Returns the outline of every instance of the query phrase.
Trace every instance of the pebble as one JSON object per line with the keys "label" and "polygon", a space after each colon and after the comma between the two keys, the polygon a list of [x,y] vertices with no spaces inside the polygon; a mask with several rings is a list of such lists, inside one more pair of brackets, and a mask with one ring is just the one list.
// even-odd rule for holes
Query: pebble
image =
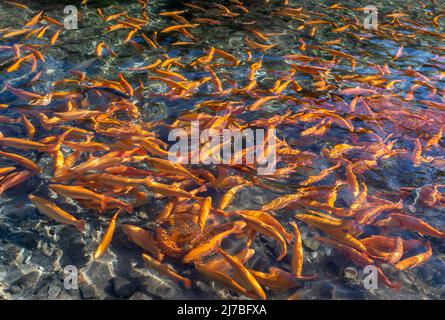
{"label": "pebble", "polygon": [[31,288],[32,287],[37,283],[40,278],[41,274],[41,272],[37,271],[32,271],[24,275],[13,283],[12,286],[18,286],[22,289],[26,290]]}
{"label": "pebble", "polygon": [[161,275],[155,273],[145,269],[137,269],[135,268],[132,273],[134,274],[135,278],[139,278],[141,291],[150,295],[163,299],[183,299],[185,298],[177,284]]}
{"label": "pebble", "polygon": [[10,235],[9,240],[17,245],[29,250],[32,250],[36,248],[38,244],[37,235],[31,232],[17,232]]}
{"label": "pebble", "polygon": [[306,238],[302,240],[304,246],[311,251],[317,251],[317,250],[320,246],[320,242],[311,238]]}
{"label": "pebble", "polygon": [[57,279],[54,279],[50,284],[48,288],[48,297],[49,299],[53,299],[57,298],[63,287],[63,285],[61,281]]}
{"label": "pebble", "polygon": [[141,292],[137,291],[128,299],[131,300],[151,300],[154,299],[150,296]]}
{"label": "pebble", "polygon": [[356,282],[358,277],[358,271],[353,267],[348,267],[344,269],[343,274],[343,279],[347,282]]}
{"label": "pebble", "polygon": [[135,292],[137,288],[136,287],[132,282],[124,278],[120,277],[114,277],[111,281],[114,294],[118,297],[121,298],[126,299],[132,296]]}
{"label": "pebble", "polygon": [[13,244],[3,244],[1,248],[0,249],[0,259],[4,265],[20,264],[23,260],[23,256],[21,253],[21,249],[15,245]]}
{"label": "pebble", "polygon": [[83,299],[94,299],[98,298],[97,290],[95,286],[87,282],[83,282],[83,283],[79,285],[79,288],[82,300]]}

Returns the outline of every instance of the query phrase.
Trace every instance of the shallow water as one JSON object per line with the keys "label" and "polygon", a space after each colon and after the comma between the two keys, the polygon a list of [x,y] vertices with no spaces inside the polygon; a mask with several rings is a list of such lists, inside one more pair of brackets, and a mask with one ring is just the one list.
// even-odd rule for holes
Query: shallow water
{"label": "shallow water", "polygon": [[[128,29],[105,33],[103,29],[111,24],[98,17],[96,8],[101,8],[106,16],[125,10],[131,16],[138,16],[141,10],[137,1],[91,1],[88,7],[78,5],[81,16],[78,30],[64,30],[55,45],[44,49],[45,63],[40,63],[33,73],[27,65],[14,72],[4,72],[12,62],[11,51],[0,50],[0,104],[10,105],[0,115],[17,119],[25,102],[6,90],[5,85],[39,93],[54,91],[53,82],[70,77],[69,70],[85,71],[90,78],[116,80],[120,71],[136,87],[140,78],[145,84],[142,96],[132,98],[144,121],[166,121],[171,124],[179,113],[191,109],[198,103],[208,100],[238,101],[249,105],[256,100],[245,96],[215,96],[210,82],[202,86],[191,98],[175,99],[166,95],[166,86],[159,82],[148,80],[146,72],[128,72],[128,68],[144,66],[166,57],[180,58],[185,67],[177,71],[187,78],[194,81],[208,75],[200,69],[189,67],[188,63],[201,56],[212,46],[229,52],[241,61],[240,66],[219,66],[218,73],[225,88],[230,88],[233,79],[240,87],[247,85],[246,76],[249,71],[247,50],[252,51],[252,61],[262,60],[262,68],[257,74],[257,81],[263,89],[273,87],[275,81],[287,74],[289,62],[282,56],[298,53],[333,61],[333,56],[324,50],[312,49],[302,52],[300,38],[308,45],[339,39],[339,43],[328,47],[353,56],[357,63],[353,71],[349,60],[339,58],[327,78],[339,88],[367,85],[346,79],[351,74],[369,75],[377,72],[375,67],[387,64],[392,73],[384,75],[387,81],[399,80],[391,89],[378,91],[394,94],[380,105],[378,100],[371,107],[377,114],[375,124],[365,127],[376,132],[383,129],[382,139],[395,140],[395,149],[408,150],[408,157],[396,156],[380,160],[378,165],[359,176],[367,184],[368,193],[396,202],[400,188],[444,183],[445,164],[426,161],[416,168],[409,159],[416,138],[420,137],[424,143],[443,126],[445,115],[442,109],[428,108],[420,101],[429,100],[444,104],[445,100],[445,51],[433,48],[445,45],[445,38],[412,31],[416,38],[401,37],[396,42],[386,28],[382,34],[364,34],[360,42],[348,32],[333,33],[324,25],[319,25],[315,35],[310,37],[310,25],[301,30],[299,21],[273,14],[281,7],[280,1],[244,1],[248,14],[233,7],[236,17],[223,16],[209,1],[193,2],[208,9],[207,14],[221,23],[193,29],[195,45],[173,46],[174,41],[185,41],[177,32],[158,37],[160,48],[150,49],[139,36],[134,38],[143,50],[124,42]],[[168,258],[177,271],[191,279],[194,284],[191,289],[185,289],[153,271],[147,270],[140,258],[141,250],[127,240],[123,232],[117,228],[109,250],[99,261],[92,261],[92,255],[110,219],[85,210],[73,201],[63,201],[64,209],[76,216],[87,219],[88,230],[82,235],[70,226],[58,225],[37,212],[27,198],[30,192],[54,200],[58,198],[47,189],[53,171],[49,155],[26,151],[21,154],[32,158],[44,169],[43,173],[4,193],[0,199],[0,297],[7,299],[114,299],[239,298],[237,294],[203,277],[190,266]],[[433,255],[427,262],[410,270],[398,271],[387,265],[381,265],[386,275],[403,285],[399,291],[381,285],[375,290],[366,290],[361,279],[364,270],[332,248],[312,239],[321,232],[299,223],[305,251],[304,275],[317,274],[314,280],[302,281],[298,288],[282,291],[266,290],[269,299],[285,299],[297,292],[300,299],[440,299],[445,297],[445,245],[444,240],[420,235],[406,230],[395,230],[388,234],[406,239],[422,238],[431,242]],[[300,92],[284,91],[306,102],[272,100],[254,112],[245,112],[240,117],[247,121],[284,114],[288,108],[297,113],[305,104],[315,103],[330,110],[341,110],[343,117],[356,116],[354,126],[361,127],[359,116],[370,116],[362,109],[352,113],[346,108],[352,97],[343,97],[346,104],[342,105],[334,89],[316,91],[310,75],[298,72],[293,76],[302,88]],[[275,181],[276,193],[257,187],[243,188],[230,206],[230,210],[247,209],[254,210],[281,195],[280,191],[296,187],[306,177],[332,165],[324,159],[318,159],[311,165],[301,164],[289,177],[283,177]],[[398,12],[438,33],[445,34],[445,17],[439,20],[439,27],[431,28],[431,18],[445,11],[445,0],[418,2],[373,0],[378,10],[379,23],[388,24],[392,19],[384,15]],[[303,137],[299,134],[314,123],[277,126],[277,136],[303,151],[320,154],[322,149],[341,143],[353,143],[350,132],[341,126],[332,125],[327,134],[316,137]],[[337,1],[290,1],[292,7],[302,7],[304,12],[322,13],[321,19],[345,25],[341,18],[363,20],[365,15],[361,10],[351,10],[367,5],[361,1],[341,1],[345,9],[333,10],[327,9]],[[278,251],[274,240],[258,236],[254,242],[255,255],[248,263],[250,268],[265,271],[272,265],[289,271],[290,254],[280,262],[274,261]],[[160,12],[184,9],[178,1],[152,1],[145,11],[150,21],[142,29],[147,35],[173,24],[169,18],[159,16]],[[424,208],[416,202],[415,189],[403,202],[403,211],[419,217],[440,230],[445,227],[443,206]],[[134,215],[121,215],[119,222],[151,228],[154,217],[160,212],[165,201],[151,197],[148,202],[136,209]],[[0,6],[0,28],[20,29],[33,15],[1,1]],[[268,40],[277,46],[265,52],[247,48],[244,38],[257,39],[250,31],[251,27],[271,35]],[[39,1],[20,1],[36,11],[44,10],[47,15],[62,21],[64,4]],[[70,290],[63,287],[64,267],[74,264],[81,272],[80,290]],[[412,69],[427,77],[437,90],[434,95],[427,86],[421,85],[415,89],[412,100],[404,99],[417,78],[401,71]],[[36,140],[48,135],[38,123],[34,110],[59,109],[63,102],[55,100],[48,106],[26,108],[37,129]],[[0,130],[5,136],[22,137],[27,136],[22,125],[1,123]],[[49,42],[45,35],[41,40],[33,37],[25,41],[18,37],[0,39],[0,46],[10,46],[17,43],[38,44]],[[302,212],[306,208],[298,207],[281,211],[275,216],[290,230],[287,224],[297,212]],[[423,156],[442,160],[445,156],[443,139],[437,146],[424,152]],[[95,56],[95,47],[103,40],[117,56]],[[239,240],[230,238],[222,244],[233,253],[243,247]],[[345,189],[338,195],[337,206],[342,207],[350,203],[350,193]],[[331,175],[315,185],[331,185],[344,176]],[[393,113],[391,121],[378,119],[378,112],[384,109]],[[190,9],[184,16],[188,20],[207,15]],[[358,278],[346,279],[345,270],[357,270]],[[374,226],[365,229],[363,237],[378,233]],[[403,55],[397,59],[392,58],[402,45]],[[158,130],[160,137],[166,141],[167,130]],[[11,165],[7,160],[0,159],[0,167]],[[364,141],[375,142],[371,135],[366,135]],[[209,194],[221,196],[221,191],[211,190]],[[221,4],[230,5],[230,1],[215,1]],[[70,90],[61,85],[59,91]]]}

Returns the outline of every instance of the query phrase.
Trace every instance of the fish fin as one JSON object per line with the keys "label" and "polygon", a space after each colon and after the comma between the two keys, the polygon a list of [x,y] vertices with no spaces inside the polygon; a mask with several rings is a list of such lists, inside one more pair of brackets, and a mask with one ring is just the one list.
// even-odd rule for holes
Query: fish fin
{"label": "fish fin", "polygon": [[78,220],[76,224],[76,228],[81,232],[83,233],[85,231],[86,221],[87,220],[81,219],[79,220]]}
{"label": "fish fin", "polygon": [[185,278],[182,280],[182,281],[186,288],[190,288],[191,286],[191,281],[189,279]]}
{"label": "fish fin", "polygon": [[133,212],[133,206],[129,204],[126,204],[122,206],[125,211],[130,214],[131,213]]}
{"label": "fish fin", "polygon": [[106,210],[107,204],[107,199],[104,195],[101,199],[100,204],[102,212],[104,212]]}
{"label": "fish fin", "polygon": [[151,181],[152,183],[154,180],[153,176],[149,176],[145,178],[144,181],[144,185],[146,185],[148,187]]}
{"label": "fish fin", "polygon": [[292,233],[286,233],[285,238],[285,239],[289,245],[292,241],[294,236]]}
{"label": "fish fin", "polygon": [[304,275],[306,276],[299,275],[301,276],[296,276],[296,279],[303,280],[312,280],[316,278],[317,277],[317,273],[315,273],[311,275]]}
{"label": "fish fin", "polygon": [[229,175],[227,169],[221,166],[218,166],[217,170],[218,172],[218,178],[221,178]]}
{"label": "fish fin", "polygon": [[200,178],[195,176],[194,179],[196,183],[200,185],[204,185],[205,187],[204,183],[206,183],[206,181]]}

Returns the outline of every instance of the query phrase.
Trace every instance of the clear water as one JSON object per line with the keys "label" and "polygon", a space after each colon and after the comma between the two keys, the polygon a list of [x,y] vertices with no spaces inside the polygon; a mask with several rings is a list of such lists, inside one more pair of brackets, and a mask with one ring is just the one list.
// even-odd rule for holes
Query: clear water
{"label": "clear water", "polygon": [[[212,99],[253,103],[253,99],[245,95],[214,97],[212,85],[203,85],[191,99],[172,99],[165,95],[166,87],[156,81],[148,81],[146,73],[128,72],[128,68],[147,65],[158,59],[179,57],[185,66],[177,71],[192,81],[207,75],[203,71],[189,66],[189,62],[203,55],[208,48],[215,47],[229,52],[242,62],[238,67],[218,67],[220,79],[231,79],[241,87],[247,84],[246,76],[249,69],[247,50],[252,52],[252,61],[262,60],[263,64],[256,78],[261,88],[271,88],[276,80],[289,72],[288,62],[282,56],[298,53],[330,60],[334,58],[328,52],[316,49],[300,50],[300,37],[308,45],[313,44],[340,51],[353,56],[357,63],[353,71],[348,59],[341,59],[332,69],[327,79],[337,88],[360,86],[367,87],[363,83],[347,80],[350,75],[367,75],[377,73],[371,65],[383,67],[386,63],[392,74],[385,75],[386,81],[399,80],[390,90],[379,89],[380,94],[391,95],[381,107],[378,100],[370,108],[384,115],[379,123],[384,133],[380,138],[396,139],[395,148],[412,152],[415,139],[419,137],[423,144],[444,125],[445,115],[442,109],[425,107],[421,100],[431,100],[443,104],[445,100],[445,51],[434,47],[445,47],[445,17],[439,20],[439,27],[432,26],[431,19],[445,11],[445,1],[372,1],[378,9],[379,24],[383,25],[381,33],[363,33],[360,42],[347,31],[336,33],[331,32],[332,26],[318,24],[315,36],[309,36],[312,26],[300,29],[301,21],[273,14],[282,8],[280,1],[266,3],[259,1],[244,1],[249,13],[244,13],[228,1],[204,1],[193,2],[207,9],[206,13],[190,10],[182,15],[188,20],[206,17],[221,22],[214,25],[203,25],[192,30],[195,45],[173,46],[172,42],[185,40],[176,33],[159,36],[160,49],[149,49],[139,35],[132,39],[144,47],[143,53],[124,42],[128,29],[105,33],[104,29],[111,24],[98,17],[96,8],[101,8],[106,16],[123,11],[134,17],[140,17],[141,7],[136,1],[90,1],[88,8],[78,5],[81,16],[78,30],[63,30],[55,45],[42,49],[46,63],[39,63],[36,71],[31,73],[29,64],[10,74],[4,71],[13,62],[10,50],[0,50],[0,103],[11,105],[0,112],[0,116],[18,117],[24,102],[5,90],[6,84],[32,92],[47,93],[53,90],[52,82],[69,77],[69,70],[85,71],[89,77],[116,80],[117,73],[122,72],[130,83],[136,84],[139,79],[145,84],[143,96],[134,99],[145,121],[165,120],[171,123],[179,113],[193,108],[196,103]],[[51,173],[51,163],[46,155],[23,152],[45,168],[44,173],[3,194],[0,199],[0,287],[6,299],[51,298],[65,299],[87,297],[88,289],[84,283],[80,291],[60,289],[64,267],[71,264],[80,268],[86,283],[95,287],[93,298],[116,298],[110,280],[115,277],[128,278],[138,289],[133,298],[234,298],[238,297],[174,259],[167,261],[196,284],[191,289],[185,289],[158,275],[145,270],[140,259],[140,250],[128,242],[121,231],[117,230],[109,251],[100,262],[92,262],[91,256],[109,219],[85,211],[73,203],[65,203],[65,208],[87,219],[90,228],[82,237],[69,227],[51,223],[36,212],[27,199],[28,193],[48,194],[47,187]],[[268,299],[285,299],[297,291],[300,299],[439,299],[445,296],[445,246],[443,240],[426,237],[432,244],[433,256],[425,263],[411,270],[398,272],[388,266],[383,268],[391,279],[402,282],[401,290],[389,289],[382,285],[376,290],[366,290],[360,281],[347,282],[344,277],[344,268],[353,267],[361,274],[361,268],[324,244],[312,251],[309,242],[318,232],[299,223],[305,245],[304,274],[318,274],[315,280],[301,282],[301,287],[284,291],[267,290]],[[395,156],[379,161],[378,165],[358,177],[368,185],[369,193],[397,202],[400,188],[444,183],[444,166],[439,163],[445,156],[443,138],[438,147],[427,150],[423,155],[436,158],[438,162],[425,162],[415,168],[407,157]],[[321,154],[322,148],[353,141],[350,132],[339,126],[332,125],[328,133],[320,137],[301,138],[300,133],[311,123],[294,125],[281,125],[277,127],[279,137],[285,137],[288,143],[305,151]],[[336,1],[290,1],[291,7],[300,8],[309,15],[306,20],[325,20],[344,26],[350,18],[362,21],[366,15],[360,9],[368,4],[363,1],[342,1],[343,9],[329,9]],[[354,126],[361,127],[361,113],[349,113],[347,107],[342,106],[335,89],[316,91],[309,75],[297,72],[294,77],[303,89],[299,92],[284,91],[301,99],[335,110],[341,109],[343,117],[354,116]],[[275,261],[275,242],[259,236],[253,244],[256,253],[249,263],[250,267],[261,270],[273,265],[289,271],[290,255],[280,262]],[[179,1],[151,1],[145,11],[150,20],[142,29],[148,35],[172,24],[171,18],[159,16],[159,12],[185,9]],[[258,209],[263,204],[277,197],[281,193],[254,187],[244,189],[235,199],[231,209]],[[413,201],[414,194],[404,200],[404,211],[419,217],[439,229],[444,229],[443,207],[424,208],[417,205],[409,206]],[[243,113],[240,117],[248,121],[285,113],[288,108],[296,112],[302,107],[297,102],[273,100],[257,111]],[[1,1],[0,6],[0,28],[20,29],[33,15]],[[135,215],[122,217],[121,222],[147,226],[162,207],[162,201],[154,200],[137,209]],[[310,166],[302,166],[293,174],[276,182],[280,186],[296,187],[310,171],[314,175],[329,165],[321,160]],[[36,11],[44,10],[47,15],[62,21],[64,3],[49,1],[20,1]],[[269,41],[277,46],[265,52],[248,48],[243,40],[247,37],[256,41],[250,27],[269,35]],[[428,78],[437,91],[434,96],[427,86],[418,86],[412,100],[402,100],[418,77],[402,72],[409,69],[415,70]],[[403,23],[419,29],[412,20],[441,37],[391,25],[392,18],[385,15],[404,12]],[[42,39],[0,38],[0,46],[10,46],[17,43],[36,44],[49,43],[45,35]],[[6,136],[24,137],[23,125],[0,123],[0,131]],[[117,56],[95,57],[95,46],[103,40]],[[288,228],[287,222],[304,207],[277,212],[277,218]],[[30,287],[16,285],[29,272],[36,274],[35,285]],[[25,110],[31,119],[41,110],[56,108],[59,102],[55,101],[46,107],[33,107]],[[214,3],[224,4],[239,15],[235,17],[223,16]],[[399,235],[407,239],[422,238],[413,232],[396,230],[390,235]],[[332,175],[316,185],[331,185],[338,177]],[[339,193],[338,206],[347,204],[348,195]],[[223,243],[229,249],[240,245],[234,238]],[[36,139],[49,135],[33,121],[38,129]],[[400,46],[404,47],[402,57],[393,58]],[[366,123],[362,127],[376,131],[377,126]],[[327,45],[322,43],[337,39],[339,44]],[[229,88],[231,81],[223,81],[223,88]],[[376,233],[372,226],[364,235]],[[0,166],[11,164],[0,158]],[[31,81],[40,72],[39,80]],[[351,97],[343,97],[348,104]]]}

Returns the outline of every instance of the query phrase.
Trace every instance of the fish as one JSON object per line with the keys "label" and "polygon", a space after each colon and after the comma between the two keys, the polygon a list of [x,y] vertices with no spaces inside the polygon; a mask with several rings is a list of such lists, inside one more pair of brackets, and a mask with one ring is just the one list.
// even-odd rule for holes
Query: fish
{"label": "fish", "polygon": [[413,268],[426,261],[432,256],[432,250],[430,242],[426,241],[425,247],[426,251],[417,255],[406,258],[398,262],[394,265],[396,269],[400,270],[404,270]]}
{"label": "fish", "polygon": [[40,20],[43,14],[43,10],[42,10],[29,20],[25,25],[27,27],[31,27],[38,23]]}
{"label": "fish", "polygon": [[399,261],[402,257],[404,253],[404,243],[401,237],[393,238],[382,236],[374,235],[367,238],[359,240],[366,246],[368,254],[372,257],[386,262],[393,265]]}
{"label": "fish", "polygon": [[78,199],[83,200],[96,200],[101,204],[101,208],[105,210],[106,206],[107,198],[103,195],[98,194],[85,188],[81,186],[69,186],[56,184],[49,185],[49,189],[57,193],[62,196],[70,198]]}
{"label": "fish", "polygon": [[50,41],[50,45],[54,45],[59,37],[60,33],[63,30],[61,29],[57,29],[51,37]]}
{"label": "fish", "polygon": [[195,262],[195,267],[197,271],[201,273],[207,277],[215,280],[231,288],[244,295],[249,295],[248,291],[233,279],[225,273],[213,268],[210,268],[205,264]]}
{"label": "fish", "polygon": [[16,170],[16,167],[4,167],[0,168],[0,176],[2,176],[6,175],[11,172]]}
{"label": "fish", "polygon": [[163,172],[167,173],[172,173],[185,176],[190,178],[194,180],[199,184],[202,184],[204,181],[196,176],[194,175],[180,164],[178,163],[173,163],[168,160],[157,158],[146,157],[144,160],[152,167],[157,170]]}
{"label": "fish", "polygon": [[319,229],[327,233],[339,241],[350,246],[355,249],[361,252],[366,252],[367,250],[365,246],[357,239],[351,235],[344,231],[350,224],[350,222],[346,222],[339,220],[333,220],[326,218],[318,217],[313,215],[301,214],[297,214],[295,217],[299,220],[303,221],[307,223],[311,226],[315,228]]}
{"label": "fish", "polygon": [[280,269],[271,267],[268,273],[256,271],[249,268],[249,272],[255,277],[259,284],[275,290],[284,290],[294,288],[299,286],[300,282],[295,275],[287,272]]}
{"label": "fish", "polygon": [[22,156],[15,154],[0,151],[0,156],[8,159],[19,164],[25,168],[35,172],[40,173],[42,172],[42,170],[37,164],[30,160]]}
{"label": "fish", "polygon": [[442,232],[436,229],[421,219],[416,217],[405,214],[399,213],[391,213],[389,218],[377,221],[373,225],[377,227],[396,227],[403,228],[415,231],[421,234],[430,236],[438,238],[444,238],[445,234]]}
{"label": "fish", "polygon": [[152,192],[161,194],[165,196],[187,198],[196,199],[198,198],[194,195],[178,187],[171,185],[164,184],[152,181],[145,181],[145,186],[152,191]]}
{"label": "fish", "polygon": [[277,258],[277,262],[278,261],[282,260],[285,256],[287,252],[287,248],[286,241],[280,233],[272,226],[255,217],[238,212],[237,214],[246,222],[248,227],[267,237],[271,237],[276,241],[280,248],[280,252]]}
{"label": "fish", "polygon": [[1,180],[0,181],[0,196],[7,190],[21,184],[22,183],[30,178],[33,174],[31,171],[27,170],[22,170],[24,171],[13,172],[7,175]]}
{"label": "fish", "polygon": [[34,126],[23,113],[21,116],[22,120],[25,125],[27,131],[27,135],[29,139],[33,139],[35,135],[36,131],[35,127]]}
{"label": "fish", "polygon": [[261,286],[256,279],[242,263],[236,258],[230,255],[223,250],[219,248],[217,253],[221,254],[232,267],[242,282],[242,283],[247,290],[255,293],[260,299],[264,300],[266,299],[266,295],[264,291]]}
{"label": "fish", "polygon": [[264,211],[248,210],[235,210],[237,211],[232,211],[231,214],[240,215],[238,216],[245,217],[250,217],[261,221],[271,226],[276,230],[277,230],[280,235],[289,243],[290,243],[293,237],[293,235],[287,232],[277,219],[275,218],[270,214]]}
{"label": "fish", "polygon": [[175,272],[172,268],[157,261],[150,256],[146,254],[142,254],[142,257],[144,261],[148,268],[151,268],[155,270],[161,274],[166,276],[170,278],[175,282],[178,283],[182,283],[186,288],[190,288],[191,286],[191,281]]}
{"label": "fish", "polygon": [[39,212],[60,223],[65,224],[71,225],[77,228],[80,232],[84,232],[86,224],[86,220],[82,219],[78,219],[73,216],[62,209],[53,203],[49,201],[34,195],[29,195],[28,198],[36,207]]}
{"label": "fish", "polygon": [[153,255],[157,260],[162,261],[163,255],[161,251],[157,245],[152,233],[142,228],[133,225],[125,224],[121,224],[121,227],[124,232],[129,240],[137,245],[141,248]]}
{"label": "fish", "polygon": [[212,207],[212,198],[210,197],[206,197],[202,203],[202,205],[199,214],[198,224],[201,230],[204,230],[207,219]]}
{"label": "fish", "polygon": [[302,242],[300,233],[298,227],[296,223],[292,221],[290,223],[294,231],[294,245],[292,257],[292,262],[291,266],[292,272],[296,277],[301,277],[302,273],[303,262],[304,260]]}
{"label": "fish", "polygon": [[303,193],[297,192],[298,193],[287,195],[286,195],[276,198],[270,202],[266,204],[264,204],[261,208],[262,211],[274,211],[279,210],[285,208],[293,203],[297,202],[303,195]]}
{"label": "fish", "polygon": [[[245,186],[243,185],[239,185],[231,188],[226,192],[225,193],[221,199],[217,208],[221,210],[227,209],[225,208],[230,205],[233,200],[233,198],[237,192],[243,188]],[[263,209],[262,209],[264,211],[268,211]]]}
{"label": "fish", "polygon": [[48,146],[45,144],[26,139],[8,137],[4,137],[0,132],[0,145],[7,147],[14,148],[22,150],[45,150]]}
{"label": "fish", "polygon": [[358,95],[362,96],[367,95],[375,95],[379,93],[376,90],[363,88],[356,86],[358,87],[343,89],[337,92],[341,95]]}
{"label": "fish", "polygon": [[194,28],[200,25],[198,24],[182,24],[178,25],[175,25],[165,28],[160,31],[160,33],[168,33],[174,31],[180,30],[181,29],[190,28]]}
{"label": "fish", "polygon": [[111,242],[114,234],[116,223],[116,221],[121,211],[120,208],[113,216],[106,230],[105,231],[101,240],[92,257],[96,260],[103,255],[103,254],[107,249]]}
{"label": "fish", "polygon": [[246,223],[242,221],[234,221],[222,225],[217,229],[222,229],[222,231],[214,234],[214,235],[209,237],[201,243],[193,248],[184,255],[182,259],[183,263],[188,263],[196,261],[204,257],[209,255],[217,250],[220,243],[227,237],[233,234],[240,233],[242,229],[246,226]]}

